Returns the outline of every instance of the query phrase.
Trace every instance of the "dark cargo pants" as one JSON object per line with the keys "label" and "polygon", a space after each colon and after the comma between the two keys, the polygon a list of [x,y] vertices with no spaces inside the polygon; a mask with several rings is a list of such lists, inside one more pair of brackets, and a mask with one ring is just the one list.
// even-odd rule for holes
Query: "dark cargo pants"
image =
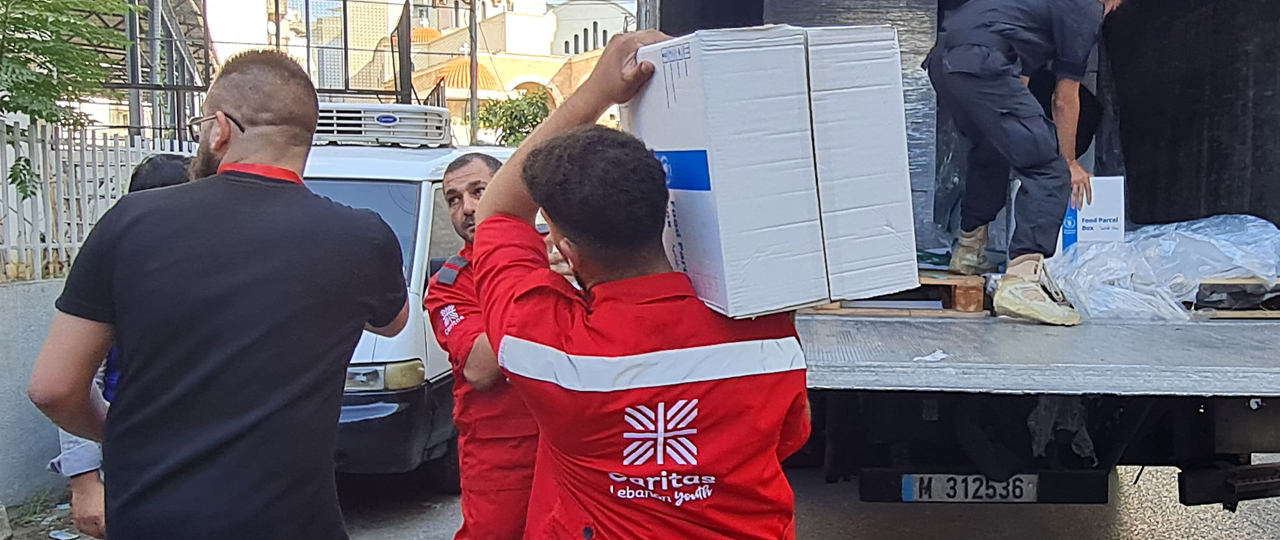
{"label": "dark cargo pants", "polygon": [[1012,62],[998,50],[978,45],[960,45],[946,49],[940,44],[929,56],[925,65],[937,94],[939,107],[948,111],[962,134],[973,144],[968,159],[965,193],[961,203],[961,229],[968,232],[991,222],[1006,203],[1011,168],[1022,179],[1014,210],[1015,228],[1009,248],[1009,259],[1032,253],[1053,256],[1071,192],[1069,168],[1060,153],[1055,127],[1031,92],[1024,86]]}

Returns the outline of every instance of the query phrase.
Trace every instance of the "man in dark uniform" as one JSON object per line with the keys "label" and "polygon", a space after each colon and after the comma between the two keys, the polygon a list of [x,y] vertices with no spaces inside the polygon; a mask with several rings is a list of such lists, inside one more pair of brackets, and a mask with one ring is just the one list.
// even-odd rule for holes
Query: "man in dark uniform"
{"label": "man in dark uniform", "polygon": [[[1009,248],[1010,266],[994,300],[998,312],[1051,324],[1074,325],[1081,319],[1073,309],[1055,303],[1049,292],[1055,290],[1043,275],[1042,260],[1055,252],[1058,234],[1069,203],[1076,208],[1091,200],[1090,177],[1076,159],[1076,128],[1080,110],[1079,89],[1104,19],[1123,0],[971,0],[945,19],[944,33],[925,63],[941,106],[950,113],[961,133],[972,142],[961,212],[961,231],[957,249],[953,253],[951,269],[964,274],[979,274],[993,269],[984,256],[988,226],[1005,203],[1011,167],[1022,179],[1015,210],[1016,227]],[[1058,78],[1054,98],[1055,126],[1027,87],[1027,76],[1047,66]]]}

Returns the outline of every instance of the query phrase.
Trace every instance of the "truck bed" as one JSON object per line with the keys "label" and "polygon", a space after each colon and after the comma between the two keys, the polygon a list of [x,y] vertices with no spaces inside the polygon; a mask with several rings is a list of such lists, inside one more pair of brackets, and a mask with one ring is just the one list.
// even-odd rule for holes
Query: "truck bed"
{"label": "truck bed", "polygon": [[[1182,324],[1154,323],[1089,323],[1073,328],[1050,327],[1009,319],[882,318],[803,314],[797,316],[797,327],[808,364],[808,384],[815,389],[937,391],[1027,394],[1195,395],[1200,396],[1280,396],[1280,320],[1191,322]],[[940,350],[949,356],[939,361],[913,360]]]}

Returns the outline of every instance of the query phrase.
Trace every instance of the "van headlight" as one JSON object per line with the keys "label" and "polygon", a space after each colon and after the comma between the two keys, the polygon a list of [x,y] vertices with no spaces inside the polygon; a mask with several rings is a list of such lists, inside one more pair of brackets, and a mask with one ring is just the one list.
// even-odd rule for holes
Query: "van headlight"
{"label": "van headlight", "polygon": [[394,363],[385,365],[385,390],[396,390],[412,388],[423,384],[425,380],[425,367],[422,361],[416,360]]}
{"label": "van headlight", "polygon": [[354,366],[348,367],[346,381],[344,390],[350,392],[373,391],[380,391],[385,389],[385,370],[383,366]]}
{"label": "van headlight", "polygon": [[425,366],[421,360],[411,360],[409,361],[376,365],[349,366],[344,391],[351,392],[391,391],[412,388],[425,383]]}
{"label": "van headlight", "polygon": [[383,365],[361,366],[347,366],[347,379],[346,392],[381,392],[381,390],[401,390],[422,384],[426,379],[426,369],[421,360],[412,360],[405,362],[383,363]]}

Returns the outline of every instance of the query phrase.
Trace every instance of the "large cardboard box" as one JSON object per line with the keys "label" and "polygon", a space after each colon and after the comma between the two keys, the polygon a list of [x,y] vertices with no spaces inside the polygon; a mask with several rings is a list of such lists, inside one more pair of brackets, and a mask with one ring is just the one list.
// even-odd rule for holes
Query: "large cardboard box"
{"label": "large cardboard box", "polygon": [[795,27],[773,26],[757,28],[703,31],[640,49],[637,60],[652,62],[657,69],[646,89],[622,109],[622,125],[655,151],[667,170],[671,198],[664,240],[674,267],[688,274],[700,299],[713,309],[732,317],[748,317],[825,303],[829,298],[815,177],[804,31]]}
{"label": "large cardboard box", "polygon": [[810,89],[820,208],[831,298],[835,300],[863,299],[919,287],[901,63],[896,31],[890,26],[807,28]]}

